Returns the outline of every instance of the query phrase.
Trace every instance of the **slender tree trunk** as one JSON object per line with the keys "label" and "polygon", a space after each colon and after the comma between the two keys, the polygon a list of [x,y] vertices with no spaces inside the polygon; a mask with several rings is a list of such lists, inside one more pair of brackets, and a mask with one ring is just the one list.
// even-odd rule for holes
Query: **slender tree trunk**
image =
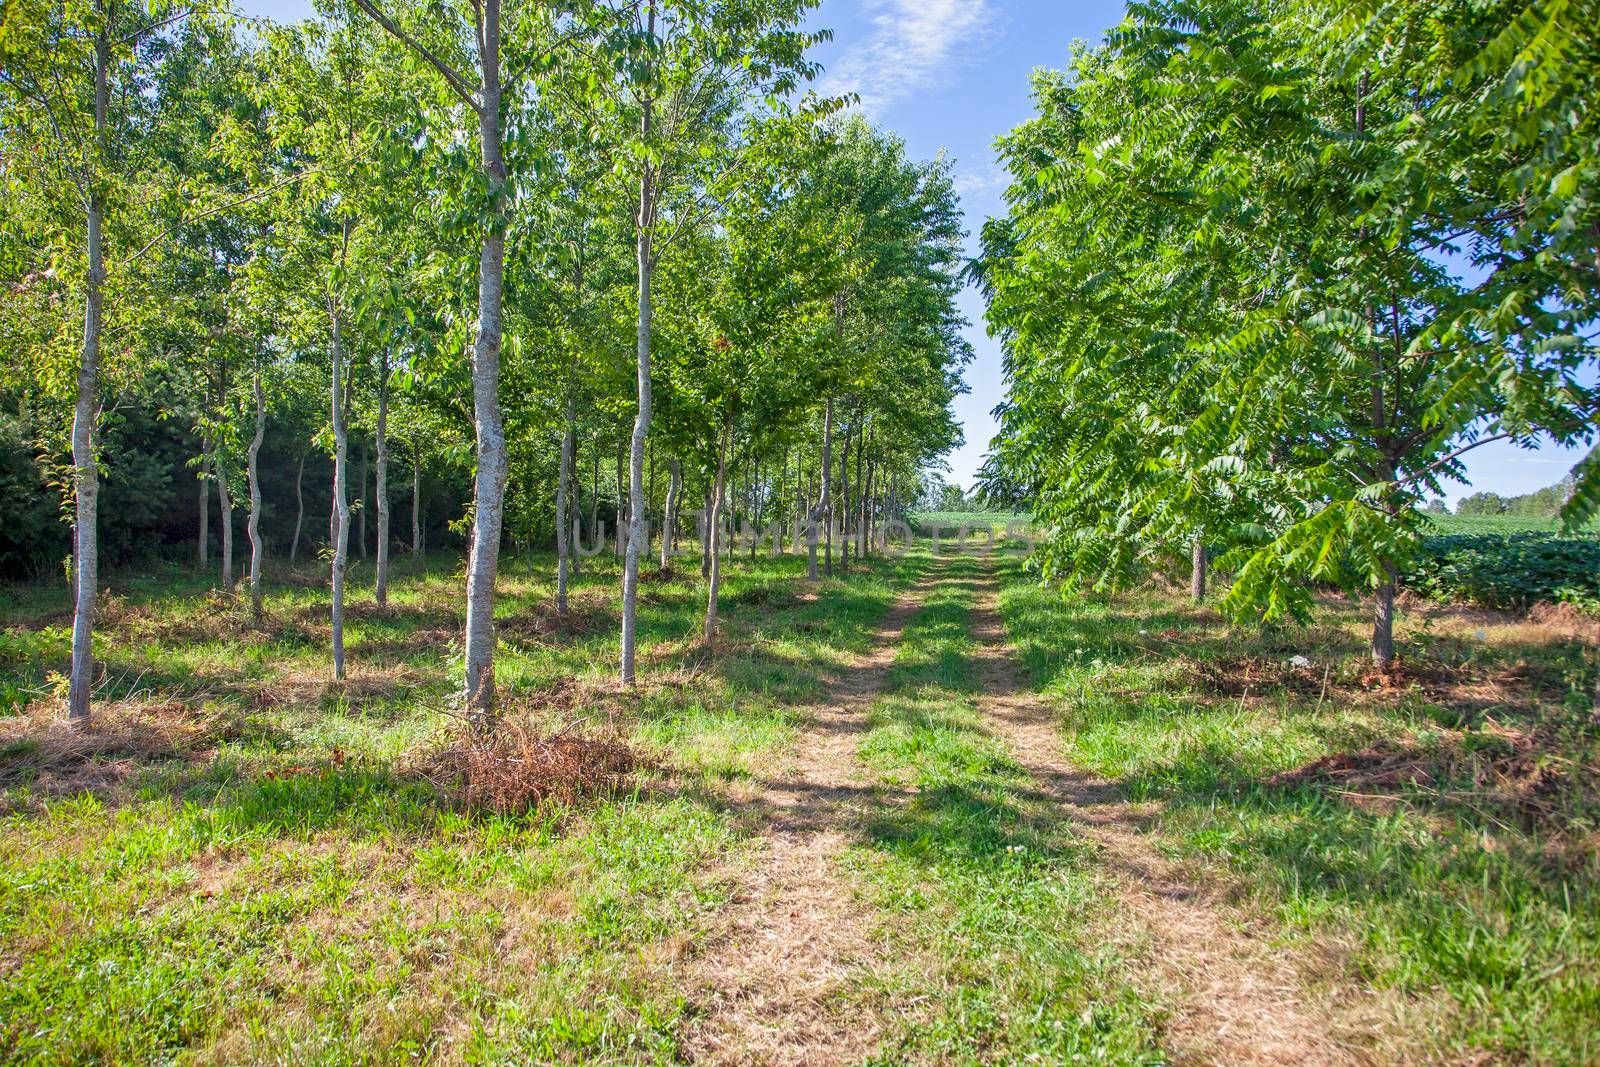
{"label": "slender tree trunk", "polygon": [[707,606],[702,643],[707,646],[714,644],[719,603],[720,565],[718,551],[724,507],[723,503],[726,477],[726,461],[732,427],[732,417],[730,413],[725,416],[719,440],[718,457],[713,492],[713,509],[709,518],[710,534],[710,557],[711,563],[708,584]]}
{"label": "slender tree trunk", "polygon": [[338,502],[334,493],[330,490],[330,505],[328,535],[327,544],[330,550],[338,538],[338,527],[339,523],[338,510]]}
{"label": "slender tree trunk", "polygon": [[703,580],[709,580],[711,570],[712,544],[711,515],[716,506],[713,483],[708,482],[706,489],[701,517],[700,543],[701,553],[701,575]]}
{"label": "slender tree trunk", "polygon": [[[1393,624],[1395,592],[1395,569],[1387,559],[1381,563],[1384,574],[1375,594],[1371,651],[1374,664],[1383,672],[1392,669],[1394,662]],[[1374,346],[1370,393],[1371,420],[1375,443],[1387,457],[1389,442],[1384,385],[1384,366],[1381,346]],[[1357,141],[1364,139],[1366,101],[1369,85],[1369,72],[1360,73],[1356,101],[1355,129]],[[1367,308],[1369,327],[1375,338],[1377,332],[1376,309],[1369,300]],[[1368,236],[1368,226],[1362,222],[1358,232],[1358,241],[1364,245]],[[1384,482],[1393,482],[1396,472],[1391,461],[1383,478]],[[1386,501],[1385,506],[1393,514],[1393,505]]]}
{"label": "slender tree trunk", "polygon": [[387,389],[389,374],[389,353],[386,347],[380,353],[380,369],[378,385],[378,408],[375,436],[376,458],[376,557],[375,600],[378,607],[383,609],[387,604],[390,516],[387,489]]}
{"label": "slender tree trunk", "polygon": [[255,412],[254,432],[247,454],[247,473],[249,496],[249,512],[247,522],[247,532],[251,548],[249,576],[252,616],[259,619],[262,614],[262,596],[261,577],[264,547],[260,531],[260,523],[262,502],[259,480],[259,455],[265,433],[265,406],[259,367],[257,367],[252,383]]}
{"label": "slender tree trunk", "polygon": [[[591,495],[589,505],[589,525],[591,537],[599,537],[599,517],[600,495],[599,487],[600,465],[600,443],[597,438],[594,443],[593,454],[591,462]],[[595,548],[601,547],[596,541]]]}
{"label": "slender tree trunk", "polygon": [[841,569],[848,571],[849,566],[852,532],[849,528],[852,517],[852,507],[850,473],[851,448],[855,426],[847,421],[840,465],[840,511],[842,515],[842,527],[840,534]]}
{"label": "slender tree trunk", "polygon": [[202,453],[199,477],[199,534],[197,552],[198,567],[203,574],[209,567],[209,504],[211,488],[209,482],[211,463],[211,447],[208,435],[202,434]]}
{"label": "slender tree trunk", "polygon": [[[76,729],[87,728],[91,720],[91,697],[94,677],[93,640],[98,574],[98,475],[95,425],[98,415],[98,385],[104,276],[102,228],[104,204],[100,190],[101,175],[90,174],[86,232],[88,268],[85,283],[85,315],[72,429],[72,448],[74,472],[74,607],[67,718]],[[94,94],[95,143],[99,159],[104,159],[108,150],[107,107],[110,45],[106,30],[101,28],[95,43]]]}
{"label": "slender tree trunk", "polygon": [[583,506],[581,491],[581,479],[576,471],[579,465],[579,443],[574,426],[573,457],[571,476],[572,520],[571,525],[573,540],[570,553],[571,573],[574,578],[580,577],[582,568]]}
{"label": "slender tree trunk", "polygon": [[[797,532],[811,513],[811,508],[805,492],[802,464],[802,451],[795,454],[794,512],[793,513]],[[802,552],[802,547],[797,538],[793,547],[796,554]],[[811,577],[815,578],[814,553],[810,567]]]}
{"label": "slender tree trunk", "polygon": [[[334,438],[333,515],[332,559],[330,576],[332,648],[334,679],[341,682],[345,677],[344,620],[344,587],[348,556],[350,513],[347,484],[348,442],[344,418],[343,390],[344,360],[342,330],[342,312],[338,305],[338,295],[330,295],[331,352],[332,368],[330,391],[330,416]],[[347,221],[344,226],[344,243],[348,244],[350,225]]]}
{"label": "slender tree trunk", "polygon": [[558,557],[557,576],[557,614],[564,617],[569,613],[568,595],[570,546],[569,541],[569,506],[568,487],[572,477],[575,411],[575,402],[569,391],[566,410],[566,423],[562,438],[555,508],[556,544]]}
{"label": "slender tree trunk", "polygon": [[233,501],[228,481],[228,475],[224,460],[224,449],[218,448],[215,452],[216,478],[218,491],[221,528],[221,573],[223,590],[231,594],[234,590],[233,551],[233,530],[232,525]]}
{"label": "slender tree trunk", "polygon": [[1207,568],[1207,551],[1202,538],[1198,533],[1193,540],[1192,549],[1191,598],[1194,603],[1200,603],[1204,600],[1206,592]]}
{"label": "slender tree trunk", "polygon": [[870,469],[865,461],[868,441],[867,429],[863,415],[863,424],[858,436],[857,461],[857,498],[856,542],[858,559],[865,555],[867,544],[867,524],[869,516],[870,487],[869,483]]}
{"label": "slender tree trunk", "polygon": [[421,493],[422,485],[421,439],[420,435],[413,441],[412,486],[412,507],[411,518],[412,530],[411,549],[413,557],[420,561],[423,554]]}
{"label": "slender tree trunk", "polygon": [[752,470],[747,485],[749,496],[749,509],[747,521],[753,524],[754,532],[748,547],[749,559],[753,561],[756,556],[762,518],[761,502],[760,468],[759,459],[752,459]]}
{"label": "slender tree trunk", "polygon": [[[630,463],[632,506],[629,541],[624,566],[620,675],[626,685],[635,681],[635,651],[640,542],[644,532],[643,458],[652,412],[651,365],[652,303],[652,239],[656,210],[653,165],[647,160],[641,164],[639,213],[636,227],[637,289],[637,378],[638,408],[633,430]],[[648,143],[652,137],[653,100],[647,92],[641,110],[641,139]],[[650,40],[654,40],[656,20],[655,0],[648,2],[646,31]]]}
{"label": "slender tree trunk", "polygon": [[298,461],[295,488],[297,510],[289,557],[291,564],[295,562],[302,533],[304,512],[303,489],[303,474],[307,452],[302,450]]}
{"label": "slender tree trunk", "polygon": [[360,558],[364,561],[368,555],[367,521],[370,499],[368,492],[369,486],[369,456],[367,443],[363,440],[360,447],[360,459],[358,471],[359,486],[357,492],[357,549]]}
{"label": "slender tree trunk", "polygon": [[617,538],[614,548],[614,553],[620,559],[625,555],[627,535],[623,528],[625,511],[624,462],[624,444],[619,438],[616,456],[615,478],[616,484],[616,512]]}
{"label": "slender tree trunk", "polygon": [[[474,529],[469,561],[464,690],[464,700],[476,722],[485,723],[493,712],[495,697],[494,593],[502,531],[504,490],[507,474],[507,457],[499,392],[502,316],[505,221],[496,215],[484,236],[480,256],[478,332],[473,361],[473,388],[477,446]],[[502,156],[500,53],[501,25],[500,0],[483,0],[482,95],[480,117],[480,149],[490,191],[498,214],[507,176]]]}
{"label": "slender tree trunk", "polygon": [[812,520],[809,540],[808,579],[816,580],[818,576],[816,563],[817,547],[817,525],[819,521],[826,523],[826,572],[830,578],[832,574],[831,499],[831,459],[833,400],[830,396],[826,401],[822,439],[822,459],[820,495],[812,511]]}
{"label": "slender tree trunk", "polygon": [[668,458],[669,483],[663,511],[663,522],[660,557],[660,567],[664,570],[670,566],[671,553],[675,547],[678,499],[681,487],[681,466],[677,458]]}

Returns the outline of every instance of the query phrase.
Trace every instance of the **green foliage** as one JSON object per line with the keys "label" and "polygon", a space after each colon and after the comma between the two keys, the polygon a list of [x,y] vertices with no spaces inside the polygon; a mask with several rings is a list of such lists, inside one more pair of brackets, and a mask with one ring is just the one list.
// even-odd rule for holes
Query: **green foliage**
{"label": "green foliage", "polygon": [[[1282,5],[1178,1],[1135,5],[1102,47],[1077,52],[1070,74],[1040,73],[1034,85],[1038,114],[1001,142],[1012,180],[1007,217],[988,223],[977,276],[989,294],[989,325],[1003,340],[1009,391],[984,481],[992,498],[1022,502],[1054,533],[1038,560],[1044,573],[1084,586],[1109,588],[1198,537],[1237,575],[1223,606],[1238,619],[1306,618],[1308,580],[1356,590],[1383,586],[1419,545],[1419,504],[1462,473],[1461,457],[1488,440],[1532,441],[1541,431],[1568,445],[1593,442],[1600,395],[1587,379],[1595,361],[1590,238],[1600,212],[1579,183],[1559,198],[1537,183],[1555,159],[1569,178],[1599,166],[1592,120],[1571,102],[1587,97],[1596,64],[1567,61],[1596,54],[1595,21],[1564,5],[1497,4],[1476,21],[1430,1],[1349,11],[1311,0]],[[1563,515],[1581,523],[1600,491],[1587,466]],[[1468,285],[1443,265],[1464,254],[1488,280]],[[1520,48],[1564,57],[1534,74]]]}
{"label": "green foliage", "polygon": [[1525,610],[1534,603],[1570,601],[1587,604],[1600,603],[1600,536],[1564,536],[1531,532],[1506,534],[1457,534],[1424,538],[1404,577],[1407,585],[1437,599],[1469,601],[1486,607]]}

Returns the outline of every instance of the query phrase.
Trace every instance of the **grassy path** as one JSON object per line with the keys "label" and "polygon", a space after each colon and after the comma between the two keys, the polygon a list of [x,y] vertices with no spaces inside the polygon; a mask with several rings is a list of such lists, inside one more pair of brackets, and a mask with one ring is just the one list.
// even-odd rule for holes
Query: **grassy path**
{"label": "grassy path", "polygon": [[877,948],[868,937],[874,923],[837,868],[838,858],[876,798],[863,782],[856,752],[870,706],[886,684],[898,640],[921,604],[921,590],[914,589],[899,596],[876,631],[873,646],[833,680],[825,699],[803,713],[803,722],[782,772],[761,781],[749,805],[765,827],[759,851],[736,875],[734,897],[694,968],[694,983],[705,1012],[684,1043],[695,1060],[722,1063],[834,1063],[858,1059],[878,1036],[878,1021],[855,1012],[841,992],[864,981],[879,964]]}
{"label": "grassy path", "polygon": [[[414,766],[448,735],[439,712],[453,683],[460,583],[438,566],[403,575],[389,610],[352,612],[353,683],[327,687],[323,592],[312,582],[280,582],[262,627],[212,598],[155,579],[108,603],[98,746],[79,751],[50,731],[48,702],[0,726],[0,1062],[508,1062],[804,1064],[1593,1062],[1596,926],[1592,875],[1554,861],[1588,855],[1574,839],[1515,833],[1510,802],[1485,813],[1480,768],[1506,768],[1524,731],[1571,730],[1573,753],[1589,753],[1587,647],[1528,623],[1459,619],[1408,637],[1420,665],[1445,681],[1398,694],[1362,688],[1360,641],[1331,626],[1285,636],[1236,632],[1211,613],[1152,591],[1112,603],[1068,598],[1011,577],[1007,562],[916,550],[810,586],[797,556],[747,561],[730,577],[723,644],[708,656],[694,639],[702,601],[692,569],[651,578],[641,618],[653,683],[625,696],[613,687],[615,563],[593,560],[575,594],[577,624],[552,628],[544,560],[502,575],[501,642],[509,711],[544,729],[596,712],[646,759],[635,789],[512,814],[466,809]],[[64,626],[25,604],[0,619],[0,687],[39,693],[62,662]],[[1442,777],[1358,795],[1353,785],[1274,776],[1369,751],[1398,754]],[[1578,830],[1594,826],[1582,797],[1538,793]],[[1285,664],[1301,648],[1319,657],[1314,676]]]}
{"label": "grassy path", "polygon": [[979,712],[1025,770],[1063,809],[1091,842],[1108,873],[1118,907],[1144,930],[1150,941],[1149,957],[1173,992],[1174,1011],[1166,1026],[1166,1047],[1179,1058],[1243,1064],[1333,1064],[1355,1062],[1335,1024],[1337,1000],[1348,1011],[1350,991],[1317,988],[1311,974],[1315,961],[1289,954],[1244,923],[1242,915],[1222,901],[1214,888],[1188,882],[1143,833],[1149,806],[1127,802],[1121,789],[1066,762],[1054,711],[1027,687],[1022,665],[1008,642],[998,607],[999,579],[991,568],[975,586],[971,622],[980,688]]}
{"label": "grassy path", "polygon": [[997,609],[999,578],[992,563],[971,556],[941,559],[893,611],[879,646],[850,673],[799,749],[793,782],[770,789],[772,837],[746,906],[735,910],[735,932],[711,958],[707,975],[736,977],[709,1022],[722,1043],[689,1045],[719,1062],[839,1062],[921,1063],[1057,1062],[1078,1057],[1120,1063],[1344,1064],[1358,1061],[1341,1023],[1361,999],[1320,982],[1316,961],[1273,943],[1213,887],[1187,881],[1142,832],[1148,807],[1066,762],[1054,711],[1031,691]]}

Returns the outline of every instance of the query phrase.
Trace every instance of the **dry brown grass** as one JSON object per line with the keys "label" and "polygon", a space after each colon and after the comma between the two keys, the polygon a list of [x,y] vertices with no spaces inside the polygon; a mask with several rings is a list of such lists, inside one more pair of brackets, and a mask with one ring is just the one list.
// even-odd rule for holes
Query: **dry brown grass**
{"label": "dry brown grass", "polygon": [[1396,800],[1385,791],[1401,788],[1468,805],[1496,822],[1512,823],[1525,832],[1538,832],[1554,850],[1571,851],[1569,832],[1576,826],[1582,838],[1591,811],[1600,810],[1600,766],[1581,763],[1569,757],[1570,748],[1542,728],[1516,728],[1489,720],[1479,732],[1446,731],[1438,743],[1426,749],[1387,741],[1359,751],[1332,754],[1265,780],[1275,786],[1323,785],[1356,806],[1383,810]]}
{"label": "dry brown grass", "polygon": [[258,737],[270,727],[233,709],[210,709],[175,700],[143,701],[129,700],[97,704],[92,725],[81,728],[67,722],[63,701],[54,699],[33,704],[23,714],[0,720],[0,791],[27,784],[34,799],[88,792],[100,795],[115,794],[142,768],[172,760],[208,761],[219,744],[245,737]]}
{"label": "dry brown grass", "polygon": [[496,629],[501,638],[527,642],[544,642],[563,637],[585,636],[610,630],[621,624],[611,597],[603,592],[596,590],[569,597],[569,610],[565,616],[561,615],[553,598],[542,602],[531,608],[497,620]]}
{"label": "dry brown grass", "polygon": [[515,814],[538,808],[547,803],[570,804],[584,797],[614,794],[625,786],[642,763],[632,748],[618,737],[584,735],[572,725],[552,733],[543,731],[531,715],[503,716],[488,727],[465,722],[452,730],[445,741],[418,761],[417,771],[444,794],[468,809]]}

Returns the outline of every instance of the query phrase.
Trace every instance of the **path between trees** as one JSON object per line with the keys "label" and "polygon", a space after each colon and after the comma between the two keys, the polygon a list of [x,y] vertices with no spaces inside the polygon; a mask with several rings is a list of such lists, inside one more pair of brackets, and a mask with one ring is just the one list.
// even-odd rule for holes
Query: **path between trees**
{"label": "path between trees", "polygon": [[[877,806],[894,802],[894,792],[869,784],[856,755],[871,706],[885,687],[899,635],[921,607],[927,589],[950,576],[937,566],[913,589],[898,597],[877,632],[874,646],[837,679],[824,702],[809,710],[785,777],[762,783],[754,805],[767,813],[760,853],[739,875],[733,901],[690,968],[690,989],[704,1013],[686,1039],[686,1051],[694,1061],[732,1064],[828,1064],[856,1062],[873,1050],[888,1021],[842,995],[885,964],[870,934],[884,921],[857,897],[836,862]],[[1190,882],[1158,853],[1140,828],[1150,811],[1125,800],[1115,784],[1094,778],[1066,761],[1052,708],[1032,693],[998,613],[998,577],[991,566],[975,584],[970,626],[982,718],[1047,796],[1095,847],[1116,900],[1143,941],[1175,1008],[1166,1028],[1168,1052],[1181,1062],[1244,1064],[1348,1064],[1360,1061],[1333,1023],[1350,1011],[1330,991],[1314,992],[1307,978],[1314,964],[1270,943],[1232,914],[1216,888]]]}
{"label": "path between trees", "polygon": [[858,742],[868,727],[868,710],[885,686],[899,635],[921,606],[924,587],[901,593],[876,631],[873,647],[834,681],[825,700],[809,710],[784,777],[762,783],[754,804],[767,820],[757,861],[741,875],[731,907],[692,969],[692,986],[707,1013],[687,1038],[687,1051],[692,1060],[731,1064],[831,1064],[857,1061],[874,1048],[883,1020],[852,1013],[841,993],[880,963],[870,936],[875,920],[837,870],[837,859],[883,794],[865,781],[857,757]]}
{"label": "path between trees", "polygon": [[971,623],[980,689],[979,708],[990,728],[1007,743],[1014,757],[1096,847],[1119,903],[1149,939],[1152,960],[1177,1001],[1166,1031],[1168,1051],[1180,1060],[1234,1064],[1344,1064],[1357,1062],[1331,1025],[1334,1014],[1327,994],[1314,994],[1306,982],[1307,965],[1236,922],[1219,899],[1217,889],[1189,882],[1159,854],[1140,828],[1151,812],[1125,800],[1116,784],[1097,779],[1066,761],[1054,711],[1033,693],[1007,636],[998,608],[999,580],[990,568],[976,588]]}

